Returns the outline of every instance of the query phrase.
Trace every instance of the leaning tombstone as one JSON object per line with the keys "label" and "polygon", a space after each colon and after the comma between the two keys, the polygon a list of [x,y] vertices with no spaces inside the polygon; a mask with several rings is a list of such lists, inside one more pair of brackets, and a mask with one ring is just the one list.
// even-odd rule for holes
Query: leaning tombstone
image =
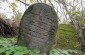
{"label": "leaning tombstone", "polygon": [[56,33],[58,26],[58,17],[56,13],[52,7],[46,4],[42,3],[37,3],[35,4],[34,4],[30,6],[29,7],[25,12],[23,16],[22,17],[20,24],[19,32],[18,41],[17,40],[18,45],[22,45],[27,47],[29,49],[35,49],[36,48],[40,50],[40,55],[49,55],[49,52],[53,44]]}

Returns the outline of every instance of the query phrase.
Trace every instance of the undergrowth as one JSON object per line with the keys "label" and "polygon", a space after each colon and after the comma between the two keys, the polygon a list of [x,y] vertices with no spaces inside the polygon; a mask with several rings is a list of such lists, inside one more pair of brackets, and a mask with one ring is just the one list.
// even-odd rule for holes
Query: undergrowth
{"label": "undergrowth", "polygon": [[[37,49],[32,50],[28,50],[26,47],[15,45],[16,41],[16,38],[0,38],[0,55],[39,55],[40,53],[41,52]],[[59,48],[55,49],[53,49],[50,51],[50,55],[70,55],[69,51],[70,52],[75,52],[75,53],[79,51],[67,50],[57,49]]]}

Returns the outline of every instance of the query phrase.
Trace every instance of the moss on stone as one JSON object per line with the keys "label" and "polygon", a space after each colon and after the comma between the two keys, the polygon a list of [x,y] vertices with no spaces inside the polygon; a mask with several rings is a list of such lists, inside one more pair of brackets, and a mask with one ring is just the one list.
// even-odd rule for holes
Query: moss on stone
{"label": "moss on stone", "polygon": [[57,43],[56,47],[58,48],[65,49],[74,49],[78,50],[79,48],[79,44],[76,37],[76,31],[74,27],[72,26],[74,25],[64,24],[60,24],[58,28],[57,35],[56,39],[57,37]]}

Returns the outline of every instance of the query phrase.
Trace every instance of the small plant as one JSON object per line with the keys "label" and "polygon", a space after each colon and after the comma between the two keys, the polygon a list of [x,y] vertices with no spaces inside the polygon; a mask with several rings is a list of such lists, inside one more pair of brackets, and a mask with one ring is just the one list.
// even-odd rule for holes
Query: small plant
{"label": "small plant", "polygon": [[68,52],[72,52],[77,53],[79,52],[75,50],[69,50],[57,49],[53,49],[50,51],[50,55],[72,55]]}
{"label": "small plant", "polygon": [[[41,52],[37,49],[28,50],[26,47],[15,45],[16,41],[16,38],[0,38],[0,55],[39,55],[40,53]],[[49,55],[71,55],[73,53],[78,53],[78,51],[76,50],[66,50],[60,49],[56,48],[58,49],[53,49],[51,50]]]}
{"label": "small plant", "polygon": [[16,41],[16,38],[0,38],[0,55],[39,55],[39,50],[37,49],[32,50],[28,50],[26,47],[15,45]]}

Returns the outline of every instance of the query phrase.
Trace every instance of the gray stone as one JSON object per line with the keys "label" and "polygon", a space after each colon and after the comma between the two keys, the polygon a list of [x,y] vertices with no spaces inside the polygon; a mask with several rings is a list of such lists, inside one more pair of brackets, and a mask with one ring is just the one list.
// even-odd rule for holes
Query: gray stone
{"label": "gray stone", "polygon": [[18,43],[19,45],[23,45],[27,47],[29,48],[27,49],[32,49],[37,48],[41,51],[41,55],[46,55],[43,53],[47,53],[48,54],[53,44],[55,36],[57,31],[58,25],[58,17],[56,13],[52,7],[46,4],[42,3],[37,3],[32,5],[25,11],[25,12],[21,20],[20,26],[18,39]]}

